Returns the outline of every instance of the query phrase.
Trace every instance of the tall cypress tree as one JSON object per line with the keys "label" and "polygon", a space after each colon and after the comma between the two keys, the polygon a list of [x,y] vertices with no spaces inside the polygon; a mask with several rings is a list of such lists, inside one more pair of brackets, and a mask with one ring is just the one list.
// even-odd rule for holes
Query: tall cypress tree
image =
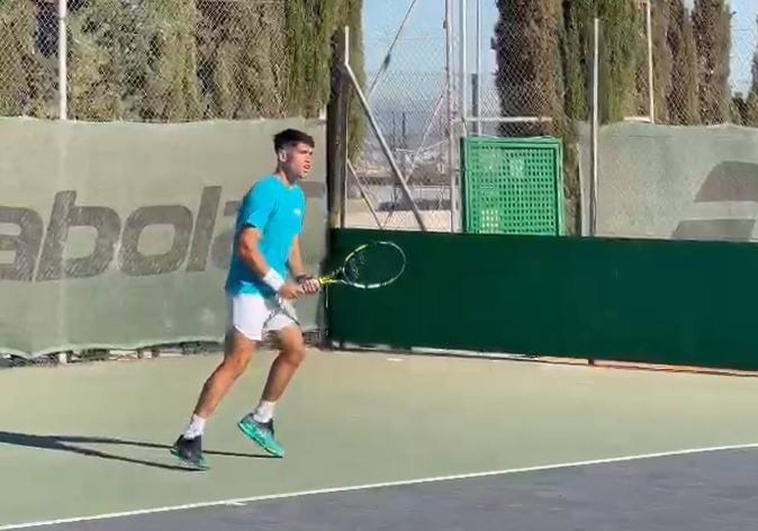
{"label": "tall cypress tree", "polygon": [[[362,45],[363,40],[362,23],[362,14],[363,0],[343,0],[343,4],[339,11],[342,15],[342,19],[337,21],[336,31],[341,26],[350,26],[350,65],[356,76],[360,85],[365,88],[365,78],[364,57]],[[363,111],[357,97],[351,94],[350,105],[349,132],[349,149],[351,156],[355,155],[360,148],[366,129]]]}
{"label": "tall cypress tree", "polygon": [[700,123],[699,102],[697,78],[697,59],[695,39],[690,14],[684,5],[683,0],[671,0],[669,4],[669,24],[667,34],[667,42],[672,55],[671,82],[667,96],[669,115],[669,122],[676,125],[691,125]]}
{"label": "tall cypress tree", "polygon": [[29,115],[44,117],[54,117],[54,86],[53,71],[54,57],[44,58],[37,50],[36,36],[38,31],[37,10],[32,2],[25,0],[3,0],[0,5],[0,115],[7,116]]}
{"label": "tall cypress tree", "polygon": [[200,93],[197,77],[197,45],[195,36],[198,16],[194,2],[183,0],[161,0],[161,2],[144,2],[147,35],[151,49],[145,99],[142,108],[142,114],[145,119],[150,120],[178,122],[199,119],[201,115]]}
{"label": "tall cypress tree", "polygon": [[572,7],[571,0],[563,0],[563,28],[561,49],[562,53],[565,92],[564,99],[565,113],[569,118],[579,120],[586,120],[588,116],[587,80],[589,73],[589,55],[591,51],[588,47],[588,43],[583,32],[586,26],[585,22],[579,20],[578,10]]}
{"label": "tall cypress tree", "polygon": [[[648,116],[650,108],[649,52],[648,45],[646,6],[643,2],[638,4],[640,25],[637,32],[638,36],[636,46],[638,50],[635,77],[634,113],[640,116]],[[664,25],[663,31],[665,35],[665,23],[658,9],[651,10],[652,22],[651,32],[653,59],[653,76],[654,98],[660,87],[656,82],[657,70],[661,64],[659,55],[662,49],[656,46],[656,34],[662,21]],[[659,118],[659,108],[656,104],[656,118]]]}
{"label": "tall cypress tree", "polygon": [[556,134],[557,123],[563,119],[563,88],[559,41],[561,17],[560,3],[555,0],[498,0],[499,18],[495,31],[495,45],[498,68],[496,75],[496,84],[500,97],[501,109],[503,116],[551,117],[554,121],[531,125],[523,124],[504,124],[501,128],[502,134],[510,136],[525,135]]}
{"label": "tall cypress tree", "polygon": [[606,122],[613,122],[622,120],[628,114],[633,111],[633,93],[627,88],[633,86],[636,68],[641,51],[640,29],[642,26],[640,12],[635,2],[628,0],[602,0],[597,2],[597,11],[602,21],[600,55],[600,80],[601,92],[604,96],[604,104],[601,108],[601,121]]}
{"label": "tall cypress tree", "polygon": [[28,108],[29,96],[29,89],[27,75],[24,66],[25,61],[29,60],[29,52],[34,46],[34,34],[35,16],[32,5],[25,0],[8,0],[0,4],[0,48],[3,54],[0,59],[0,115],[9,116],[24,114]]}
{"label": "tall cypress tree", "polygon": [[69,43],[69,116],[81,120],[105,121],[110,120],[140,120],[148,72],[148,42],[143,27],[143,11],[134,9],[128,2],[120,0],[89,0],[69,15],[70,38]]}
{"label": "tall cypress tree", "polygon": [[641,51],[641,18],[637,3],[633,0],[564,0],[563,7],[567,41],[564,45],[564,67],[567,83],[567,107],[569,115],[579,117],[584,116],[590,90],[588,83],[590,79],[594,33],[594,17],[599,17],[601,21],[600,44],[600,65],[599,80],[602,99],[600,103],[600,119],[604,123],[622,120],[628,113],[634,112],[635,92],[628,87],[634,86],[636,71]]}
{"label": "tall cypress tree", "polygon": [[[347,24],[352,27],[351,54],[353,67],[360,80],[363,75],[361,41],[361,0],[290,0],[279,5],[246,1],[228,3],[205,0],[199,0],[198,5],[201,17],[198,29],[199,76],[204,96],[205,115],[209,117],[238,118],[257,117],[278,117],[290,115],[316,116],[325,107],[330,91],[331,38],[338,27]],[[353,113],[351,132],[361,134],[359,113]]]}
{"label": "tall cypress tree", "polygon": [[290,74],[290,100],[292,105],[308,116],[316,115],[329,98],[331,71],[328,59],[331,54],[331,38],[337,28],[338,22],[346,20],[338,10],[343,6],[343,2],[336,0],[292,0],[287,3],[288,11],[288,25],[291,37],[289,46],[293,62]]}
{"label": "tall cypress tree", "polygon": [[[653,3],[652,8],[652,34],[653,56],[654,90],[654,97],[656,122],[665,123],[669,122],[669,113],[667,96],[670,92],[672,87],[672,52],[668,44],[667,35],[670,22],[670,11],[666,3]],[[647,49],[644,55],[647,65]]]}
{"label": "tall cypress tree", "polygon": [[[330,67],[332,37],[340,25],[352,26],[351,63],[361,83],[363,79],[361,39],[361,0],[292,0],[280,3],[251,0],[220,1],[214,0],[163,0],[155,3],[142,0],[69,0],[69,116],[85,120],[130,120],[183,121],[204,118],[225,118],[280,117],[292,115],[316,116],[325,106],[330,92]],[[31,0],[0,0],[0,114],[29,114],[39,116],[56,116],[57,24],[42,24],[46,12],[54,21],[55,5]],[[358,145],[362,134],[362,114],[354,101],[351,122],[352,146]]]}
{"label": "tall cypress tree", "polygon": [[697,53],[699,104],[700,117],[703,123],[708,124],[725,123],[729,118],[729,110],[730,92],[728,83],[731,40],[731,16],[727,0],[695,0],[692,18]]}
{"label": "tall cypress tree", "polygon": [[758,127],[758,44],[757,42],[752,64],[752,83],[744,103],[744,108],[742,114],[742,124],[752,127]]}
{"label": "tall cypress tree", "polygon": [[203,96],[204,117],[213,119],[218,118],[230,119],[235,117],[235,110],[237,106],[237,89],[235,85],[234,73],[236,66],[236,51],[241,46],[234,41],[238,32],[234,32],[235,23],[240,17],[236,16],[233,10],[238,8],[237,4],[199,0],[197,4],[200,16],[197,35],[198,57],[198,75]]}

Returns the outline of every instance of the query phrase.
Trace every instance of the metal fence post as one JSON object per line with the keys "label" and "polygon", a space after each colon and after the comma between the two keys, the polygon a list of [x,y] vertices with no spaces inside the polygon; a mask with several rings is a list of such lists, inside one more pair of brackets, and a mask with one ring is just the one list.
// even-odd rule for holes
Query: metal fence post
{"label": "metal fence post", "polygon": [[598,163],[598,148],[599,118],[599,52],[600,18],[594,18],[592,73],[592,91],[591,154],[590,211],[590,235],[595,237],[597,230]]}
{"label": "metal fence post", "polygon": [[68,116],[67,91],[67,6],[67,0],[58,0],[58,78],[59,120],[67,120]]}

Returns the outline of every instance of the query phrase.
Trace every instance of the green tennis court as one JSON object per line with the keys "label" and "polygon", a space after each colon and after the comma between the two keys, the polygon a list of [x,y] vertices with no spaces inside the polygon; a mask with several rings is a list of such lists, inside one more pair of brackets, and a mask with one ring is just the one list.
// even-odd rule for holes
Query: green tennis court
{"label": "green tennis court", "polygon": [[185,423],[195,390],[220,357],[215,355],[79,364],[63,367],[0,370],[0,479],[0,528],[115,529],[432,529],[692,529],[706,519],[709,529],[750,529],[758,513],[756,484],[758,425],[750,420],[758,404],[753,377],[610,368],[506,360],[393,355],[376,352],[338,353],[313,350],[281,406],[278,426],[288,454],[283,460],[264,457],[236,431],[235,421],[251,407],[272,354],[261,354],[208,426],[206,445],[211,468],[207,473],[182,470],[167,451],[176,433]]}

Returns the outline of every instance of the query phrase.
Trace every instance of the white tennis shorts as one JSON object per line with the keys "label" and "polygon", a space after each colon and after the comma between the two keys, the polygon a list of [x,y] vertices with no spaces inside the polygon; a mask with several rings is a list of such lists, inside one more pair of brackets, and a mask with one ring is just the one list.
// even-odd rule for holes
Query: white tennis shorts
{"label": "white tennis shorts", "polygon": [[239,294],[234,296],[228,297],[230,326],[249,339],[255,341],[261,341],[266,332],[275,332],[291,326],[299,325],[295,308],[291,302],[277,297],[265,298],[259,294]]}

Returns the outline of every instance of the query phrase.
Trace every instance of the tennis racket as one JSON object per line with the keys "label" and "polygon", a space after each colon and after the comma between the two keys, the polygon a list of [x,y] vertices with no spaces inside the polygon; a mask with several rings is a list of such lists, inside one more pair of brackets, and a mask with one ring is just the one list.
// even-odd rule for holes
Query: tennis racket
{"label": "tennis racket", "polygon": [[342,284],[366,290],[381,288],[393,283],[403,274],[406,266],[406,256],[403,250],[396,244],[386,241],[377,241],[362,245],[353,250],[344,260],[342,265],[331,273],[318,278],[321,285]]}

